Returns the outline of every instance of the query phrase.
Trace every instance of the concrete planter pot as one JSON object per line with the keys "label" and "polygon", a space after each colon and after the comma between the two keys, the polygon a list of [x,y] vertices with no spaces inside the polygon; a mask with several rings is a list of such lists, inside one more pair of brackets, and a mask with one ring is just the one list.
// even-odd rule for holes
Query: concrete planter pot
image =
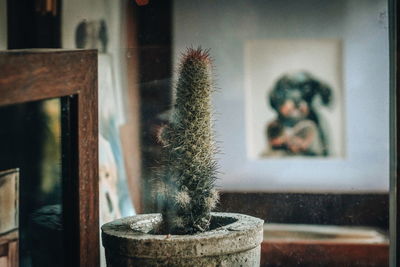
{"label": "concrete planter pot", "polygon": [[245,215],[230,213],[212,213],[211,230],[206,232],[192,235],[162,235],[152,234],[161,221],[161,214],[147,214],[124,218],[102,225],[102,238],[106,254],[107,267],[125,266],[230,266],[260,266],[260,247],[263,237],[263,220]]}

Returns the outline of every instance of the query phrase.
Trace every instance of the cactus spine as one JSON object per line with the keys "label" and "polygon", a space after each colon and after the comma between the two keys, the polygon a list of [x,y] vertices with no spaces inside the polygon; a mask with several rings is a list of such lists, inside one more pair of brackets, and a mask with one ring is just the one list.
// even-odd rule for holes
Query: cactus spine
{"label": "cactus spine", "polygon": [[209,230],[211,216],[210,213],[218,201],[218,194],[214,188],[216,177],[217,168],[215,159],[216,147],[214,140],[212,125],[211,96],[213,89],[211,75],[211,60],[208,53],[200,48],[196,49],[189,48],[182,57],[179,73],[179,77],[175,92],[176,94],[175,103],[169,124],[161,129],[159,136],[160,141],[163,145],[164,160],[161,182],[156,193],[162,203],[163,227],[165,232],[177,234],[187,234]]}

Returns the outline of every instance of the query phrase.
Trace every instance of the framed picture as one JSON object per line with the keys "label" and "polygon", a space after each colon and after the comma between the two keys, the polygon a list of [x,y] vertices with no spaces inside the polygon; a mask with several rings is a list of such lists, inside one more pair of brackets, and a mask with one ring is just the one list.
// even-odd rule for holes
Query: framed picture
{"label": "framed picture", "polygon": [[276,39],[274,40],[260,40],[248,41],[245,45],[245,71],[247,151],[248,157],[254,159],[300,157],[345,157],[345,135],[342,93],[342,49],[340,40],[326,39]]}

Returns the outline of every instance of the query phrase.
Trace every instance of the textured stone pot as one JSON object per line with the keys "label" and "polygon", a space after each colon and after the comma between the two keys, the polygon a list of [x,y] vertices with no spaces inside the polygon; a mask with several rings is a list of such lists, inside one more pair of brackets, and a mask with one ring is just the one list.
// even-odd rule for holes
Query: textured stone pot
{"label": "textured stone pot", "polygon": [[161,214],[147,214],[124,218],[102,225],[102,234],[103,246],[105,247],[107,266],[111,267],[122,266],[233,266],[260,266],[260,247],[263,237],[263,220],[245,215],[230,213],[213,213],[211,222],[212,230],[202,233],[191,235],[157,235],[151,233],[161,221]]}

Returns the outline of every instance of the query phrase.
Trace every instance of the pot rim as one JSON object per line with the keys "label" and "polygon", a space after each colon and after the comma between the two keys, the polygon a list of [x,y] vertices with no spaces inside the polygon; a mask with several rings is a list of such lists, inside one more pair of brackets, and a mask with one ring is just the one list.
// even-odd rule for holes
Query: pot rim
{"label": "pot rim", "polygon": [[150,258],[189,257],[200,257],[235,253],[252,249],[260,245],[263,238],[263,220],[247,215],[232,213],[213,212],[211,217],[216,217],[228,219],[235,219],[236,221],[209,231],[188,235],[158,235],[149,233],[161,220],[161,214],[143,214],[116,220],[105,224],[101,227],[102,233],[103,246],[108,250],[118,254],[131,257]]}

